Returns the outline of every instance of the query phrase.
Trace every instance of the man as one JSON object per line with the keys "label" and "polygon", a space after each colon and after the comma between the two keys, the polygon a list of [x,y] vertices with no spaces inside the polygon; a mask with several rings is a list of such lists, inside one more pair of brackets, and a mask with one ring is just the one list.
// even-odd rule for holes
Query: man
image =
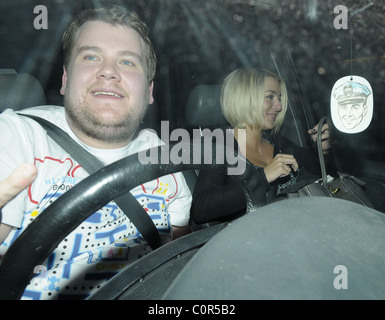
{"label": "man", "polygon": [[[87,10],[74,19],[63,36],[64,63],[61,92],[64,96],[65,107],[43,106],[24,110],[20,112],[40,116],[60,127],[82,146],[105,163],[109,164],[126,156],[160,144],[159,139],[154,135],[152,140],[144,142],[135,135],[148,107],[153,101],[153,82],[156,64],[156,59],[146,26],[135,13],[116,6]],[[22,231],[52,202],[67,190],[89,175],[76,161],[48,136],[45,130],[35,121],[7,109],[0,117],[1,136],[0,141],[0,206],[3,206],[0,229],[0,256],[4,255],[7,249]],[[114,203],[109,203],[86,220],[61,242],[43,265],[48,271],[45,280],[33,278],[25,290],[22,298],[42,299],[70,297],[75,298],[86,298],[106,282],[108,278],[151,250],[132,223]],[[188,224],[191,201],[191,194],[181,173],[162,177],[134,188],[131,192],[148,213],[161,232],[163,241],[169,241],[176,233],[185,231]]]}

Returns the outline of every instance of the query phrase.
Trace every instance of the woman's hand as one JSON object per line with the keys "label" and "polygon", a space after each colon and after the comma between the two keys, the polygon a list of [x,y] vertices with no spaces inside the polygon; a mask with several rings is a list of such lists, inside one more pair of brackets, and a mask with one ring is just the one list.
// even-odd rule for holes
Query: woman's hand
{"label": "woman's hand", "polygon": [[293,155],[287,154],[277,154],[274,158],[272,162],[264,168],[264,171],[268,182],[270,183],[274,181],[278,178],[288,176],[292,170],[297,171],[298,169],[298,164],[296,160]]}
{"label": "woman's hand", "polygon": [[[329,151],[331,147],[331,140],[330,131],[327,123],[325,123],[322,127],[321,139],[322,143],[322,150],[324,155],[328,154]],[[311,138],[314,143],[317,143],[317,132],[319,124],[318,124],[312,128],[308,130],[308,132]]]}

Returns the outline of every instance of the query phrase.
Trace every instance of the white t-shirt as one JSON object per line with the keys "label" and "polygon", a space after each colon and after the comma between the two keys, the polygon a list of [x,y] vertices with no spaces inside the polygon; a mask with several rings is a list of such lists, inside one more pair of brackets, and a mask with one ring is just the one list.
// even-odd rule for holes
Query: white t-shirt
{"label": "white t-shirt", "polygon": [[[111,202],[90,216],[62,241],[45,262],[35,268],[40,275],[33,278],[24,292],[22,299],[86,298],[127,265],[151,251],[136,228],[115,203]],[[33,184],[5,206],[2,210],[2,223],[15,227],[0,247],[0,260],[7,249],[23,230],[51,203],[66,191],[88,176],[85,170],[66,152],[49,137],[44,129],[34,120],[18,115],[13,110],[6,110],[0,116],[1,133],[0,138],[0,180],[7,178],[17,165],[27,162],[35,164],[39,173]],[[183,227],[188,224],[191,201],[191,193],[181,173],[167,175],[135,187],[131,192],[151,217],[160,233],[163,241],[171,240],[172,225]],[[64,107],[50,106],[41,106],[20,111],[21,113],[37,115],[55,124],[64,130],[79,143],[105,163],[109,164],[124,157],[161,144],[159,138],[154,134],[145,131],[146,139],[141,139],[141,134],[126,147],[114,150],[96,149],[84,146],[70,129],[65,119]]]}

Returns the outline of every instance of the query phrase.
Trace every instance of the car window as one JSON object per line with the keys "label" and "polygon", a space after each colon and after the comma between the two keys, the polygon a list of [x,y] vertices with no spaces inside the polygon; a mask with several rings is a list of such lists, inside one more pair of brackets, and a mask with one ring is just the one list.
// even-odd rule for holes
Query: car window
{"label": "car window", "polygon": [[[344,0],[339,1],[249,0],[220,0],[198,1],[182,0],[160,1],[148,0],[144,1],[125,1],[126,5],[133,7],[141,14],[149,25],[158,57],[157,75],[155,81],[155,106],[152,111],[152,116],[155,121],[165,120],[170,121],[171,128],[186,127],[185,108],[190,93],[195,86],[201,84],[220,84],[226,74],[241,66],[261,66],[277,72],[288,82],[290,103],[296,111],[295,117],[301,124],[301,130],[315,125],[321,116],[330,115],[331,90],[336,81],[344,76],[355,75],[363,77],[372,85],[374,103],[373,118],[369,126],[364,132],[348,135],[336,131],[335,147],[350,148],[346,161],[353,155],[363,161],[385,162],[384,92],[385,62],[384,5],[379,2]],[[14,69],[19,73],[29,73],[38,78],[44,88],[48,104],[64,104],[59,92],[62,72],[61,35],[73,15],[83,9],[94,5],[94,1],[36,1],[18,0],[1,2],[0,37],[2,48],[0,55],[0,68]],[[305,135],[297,140],[306,143]]]}

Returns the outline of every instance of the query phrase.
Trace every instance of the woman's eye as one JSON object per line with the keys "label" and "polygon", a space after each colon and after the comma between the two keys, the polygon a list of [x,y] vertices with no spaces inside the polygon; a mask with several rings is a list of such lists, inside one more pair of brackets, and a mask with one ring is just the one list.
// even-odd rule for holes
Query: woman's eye
{"label": "woman's eye", "polygon": [[272,95],[267,95],[269,96],[264,97],[269,100],[273,100],[274,96]]}

